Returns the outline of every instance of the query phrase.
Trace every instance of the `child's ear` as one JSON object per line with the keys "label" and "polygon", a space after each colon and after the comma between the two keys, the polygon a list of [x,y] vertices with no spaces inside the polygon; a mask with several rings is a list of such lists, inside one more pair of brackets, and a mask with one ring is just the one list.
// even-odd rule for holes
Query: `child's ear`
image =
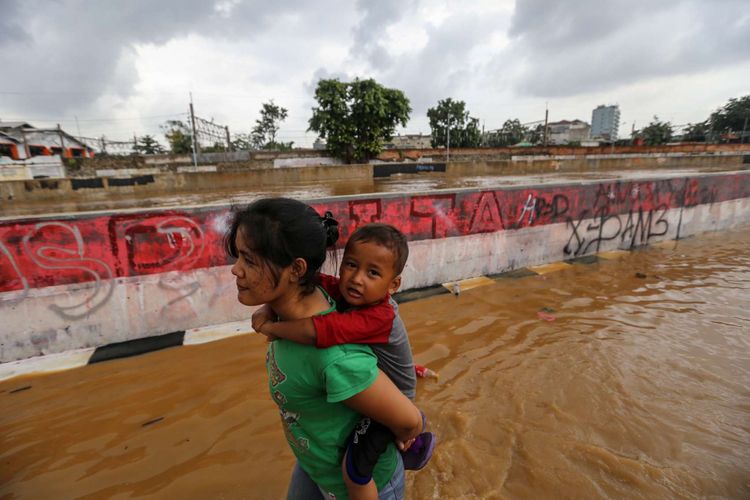
{"label": "child's ear", "polygon": [[304,259],[300,258],[296,258],[291,265],[291,276],[293,281],[295,282],[299,281],[300,278],[304,276],[307,270],[307,263]]}
{"label": "child's ear", "polygon": [[389,286],[388,293],[392,295],[398,290],[401,284],[401,275],[397,275],[391,282]]}

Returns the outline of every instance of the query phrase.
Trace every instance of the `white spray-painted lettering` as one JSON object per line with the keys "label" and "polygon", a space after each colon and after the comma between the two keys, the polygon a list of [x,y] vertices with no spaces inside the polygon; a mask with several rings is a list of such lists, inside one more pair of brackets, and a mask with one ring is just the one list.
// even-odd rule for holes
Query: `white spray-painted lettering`
{"label": "white spray-painted lettering", "polygon": [[[112,295],[114,288],[113,274],[109,265],[102,260],[85,256],[85,247],[79,228],[60,222],[46,222],[36,224],[33,231],[24,236],[22,241],[25,250],[34,263],[44,270],[77,270],[91,275],[94,280],[94,291],[83,302],[69,306],[50,305],[50,309],[66,319],[81,319],[94,312],[106,303]],[[40,246],[34,252],[29,242],[44,227],[58,227],[71,233],[75,242],[76,248],[72,249],[49,245]],[[72,263],[89,263],[103,268],[106,275],[104,281],[97,271],[88,266],[71,264]],[[64,258],[56,257],[50,252],[58,252],[69,256],[72,258]]]}
{"label": "white spray-painted lettering", "polygon": [[[196,222],[186,217],[171,217],[158,223],[156,227],[158,234],[166,234],[170,247],[177,248],[175,235],[179,235],[182,247],[186,242],[190,245],[186,253],[181,255],[170,264],[177,269],[184,265],[187,270],[191,268],[193,263],[199,259],[205,248],[203,232]],[[189,298],[200,289],[200,284],[196,279],[191,279],[185,283],[178,283],[184,280],[185,274],[180,274],[179,279],[166,280],[163,276],[158,283],[158,287],[180,293],[177,297],[169,301],[163,308],[163,312],[177,302],[186,299],[196,315],[195,306]],[[196,234],[199,245],[197,252],[192,232]],[[177,224],[181,223],[187,224],[189,228]]]}
{"label": "white spray-painted lettering", "polygon": [[524,205],[521,213],[516,223],[516,226],[519,227],[528,212],[528,225],[532,224],[534,220],[535,211],[536,207],[536,198],[529,194],[527,200]]}

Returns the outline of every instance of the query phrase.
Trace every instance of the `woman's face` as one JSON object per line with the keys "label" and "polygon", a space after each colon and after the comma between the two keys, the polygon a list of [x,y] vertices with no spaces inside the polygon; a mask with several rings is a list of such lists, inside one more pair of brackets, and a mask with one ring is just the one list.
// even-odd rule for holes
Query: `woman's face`
{"label": "woman's face", "polygon": [[270,268],[271,264],[251,250],[246,242],[244,231],[240,228],[237,232],[235,239],[235,245],[238,254],[238,258],[231,271],[236,278],[236,282],[238,293],[238,302],[248,306],[252,306],[271,303],[283,294],[289,268],[280,269],[278,284],[276,284]]}

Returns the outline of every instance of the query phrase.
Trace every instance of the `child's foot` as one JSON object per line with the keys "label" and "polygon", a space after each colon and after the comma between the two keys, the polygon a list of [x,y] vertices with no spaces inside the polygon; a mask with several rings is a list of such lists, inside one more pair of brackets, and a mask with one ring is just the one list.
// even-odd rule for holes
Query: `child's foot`
{"label": "child's foot", "polygon": [[434,434],[430,432],[424,432],[415,438],[415,440],[409,448],[401,453],[405,470],[420,470],[428,463],[432,456],[436,441]]}

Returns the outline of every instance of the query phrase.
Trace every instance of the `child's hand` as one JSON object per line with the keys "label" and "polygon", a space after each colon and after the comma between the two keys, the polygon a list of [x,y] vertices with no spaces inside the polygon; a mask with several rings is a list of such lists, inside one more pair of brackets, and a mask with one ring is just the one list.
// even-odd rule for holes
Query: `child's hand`
{"label": "child's hand", "polygon": [[280,337],[277,336],[267,331],[267,325],[271,325],[273,323],[267,322],[263,328],[259,333],[260,333],[266,336],[266,338],[267,342],[271,342],[280,338]]}
{"label": "child's hand", "polygon": [[401,441],[397,440],[395,441],[398,449],[403,452],[404,451],[408,450],[414,442],[416,438],[413,438],[406,441]]}
{"label": "child's hand", "polygon": [[262,330],[264,323],[273,321],[274,314],[271,308],[267,305],[263,305],[254,312],[252,316],[252,326],[255,331],[259,333],[263,333]]}

